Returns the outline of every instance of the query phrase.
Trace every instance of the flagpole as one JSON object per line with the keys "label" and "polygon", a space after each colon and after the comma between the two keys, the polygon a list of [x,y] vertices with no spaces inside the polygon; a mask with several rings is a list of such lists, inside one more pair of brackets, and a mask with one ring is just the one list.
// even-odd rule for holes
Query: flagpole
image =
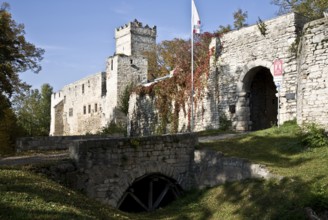
{"label": "flagpole", "polygon": [[193,0],[191,0],[191,124],[190,131],[193,132],[194,122],[194,112],[193,103],[194,85],[194,60],[193,56],[194,50],[194,42],[193,44],[194,39],[194,35],[193,30],[194,30],[193,23]]}

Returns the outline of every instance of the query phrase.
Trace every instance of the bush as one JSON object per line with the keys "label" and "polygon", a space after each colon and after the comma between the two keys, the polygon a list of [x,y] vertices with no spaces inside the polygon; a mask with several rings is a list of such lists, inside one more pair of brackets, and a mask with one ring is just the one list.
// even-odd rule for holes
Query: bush
{"label": "bush", "polygon": [[113,119],[110,123],[109,123],[104,127],[102,129],[98,134],[98,135],[115,134],[122,134],[126,135],[126,128],[123,127],[115,123]]}
{"label": "bush", "polygon": [[120,111],[122,111],[126,116],[128,113],[129,107],[129,103],[130,95],[134,86],[133,86],[132,82],[131,84],[126,86],[122,94],[120,95],[119,100],[119,107],[118,107]]}
{"label": "bush", "polygon": [[219,120],[219,130],[224,131],[232,130],[231,129],[232,124],[231,120],[228,119],[226,115],[222,113],[221,115],[220,113]]}
{"label": "bush", "polygon": [[14,154],[15,150],[15,144],[16,138],[22,136],[23,132],[22,128],[17,125],[17,119],[12,109],[8,108],[3,111],[4,112],[4,116],[0,119],[0,155]]}
{"label": "bush", "polygon": [[328,146],[328,138],[326,133],[324,129],[313,123],[309,124],[308,124],[303,128],[302,137],[302,144],[306,147],[312,148]]}

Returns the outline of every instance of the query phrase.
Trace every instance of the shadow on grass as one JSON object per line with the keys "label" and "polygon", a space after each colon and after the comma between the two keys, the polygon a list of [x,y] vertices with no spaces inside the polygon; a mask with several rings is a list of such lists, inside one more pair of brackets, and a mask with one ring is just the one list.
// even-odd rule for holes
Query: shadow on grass
{"label": "shadow on grass", "polygon": [[314,184],[316,180],[309,182],[305,182],[299,179],[293,179],[285,178],[280,181],[274,180],[269,181],[257,180],[249,180],[239,183],[225,184],[223,187],[223,193],[217,196],[217,203],[230,203],[236,205],[238,204],[241,208],[234,211],[238,216],[242,216],[242,219],[307,219],[305,211],[305,207],[310,207],[315,210],[320,211],[328,208],[328,207],[324,207],[322,202],[326,199],[319,196],[315,193],[311,187]]}
{"label": "shadow on grass", "polygon": [[207,220],[212,218],[213,212],[210,208],[203,204],[202,200],[206,195],[206,190],[194,190],[188,192],[183,196],[169,205],[169,206],[164,209],[159,209],[154,212],[150,213],[141,213],[136,215],[137,219],[149,220],[156,219],[184,220],[192,220],[196,219],[201,220]]}
{"label": "shadow on grass", "polygon": [[254,162],[261,163],[268,165],[273,165],[279,167],[290,167],[297,166],[301,164],[310,160],[310,159],[301,157],[297,158],[290,157],[303,151],[304,147],[300,143],[300,138],[297,136],[270,136],[251,134],[249,135],[237,138],[230,139],[217,141],[209,143],[200,143],[200,148],[214,150],[223,152],[225,156],[233,157],[246,158]]}
{"label": "shadow on grass", "polygon": [[[26,171],[4,168],[0,168],[0,219],[109,219],[115,214],[120,212],[101,204],[51,181],[41,176]],[[114,219],[120,219],[119,217]]]}
{"label": "shadow on grass", "polygon": [[167,208],[163,210],[159,210],[154,213],[139,215],[140,219],[198,220],[235,219],[298,219],[307,219],[305,208],[308,207],[319,213],[328,208],[322,205],[327,198],[318,196],[313,190],[312,185],[322,177],[318,177],[310,182],[305,182],[299,179],[290,179],[286,178],[281,180],[272,180],[268,181],[262,180],[246,180],[239,182],[228,183],[211,189],[190,192],[185,196],[172,204]]}

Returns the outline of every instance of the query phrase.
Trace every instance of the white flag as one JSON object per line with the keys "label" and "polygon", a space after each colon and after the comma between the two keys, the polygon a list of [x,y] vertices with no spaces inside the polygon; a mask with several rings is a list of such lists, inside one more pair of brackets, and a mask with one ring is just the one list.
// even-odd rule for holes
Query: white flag
{"label": "white flag", "polygon": [[198,33],[199,35],[200,31],[200,25],[201,23],[197,9],[195,5],[194,0],[192,0],[192,21],[193,29],[193,33]]}

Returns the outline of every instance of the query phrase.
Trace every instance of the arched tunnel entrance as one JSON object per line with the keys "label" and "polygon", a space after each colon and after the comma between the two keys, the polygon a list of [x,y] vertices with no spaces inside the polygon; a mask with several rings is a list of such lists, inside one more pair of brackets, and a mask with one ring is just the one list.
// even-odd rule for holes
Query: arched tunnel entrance
{"label": "arched tunnel entrance", "polygon": [[167,205],[178,198],[182,194],[182,189],[177,182],[173,179],[165,176],[161,174],[150,174],[136,179],[130,187],[126,191],[123,195],[119,202],[117,207],[122,211],[129,212],[139,212],[152,211],[159,208]]}
{"label": "arched tunnel entrance", "polygon": [[251,130],[258,130],[265,129],[277,124],[278,108],[278,100],[276,96],[277,91],[273,79],[273,77],[269,69],[264,67],[257,67],[250,70],[249,74],[251,74],[249,85],[249,96],[250,112]]}

